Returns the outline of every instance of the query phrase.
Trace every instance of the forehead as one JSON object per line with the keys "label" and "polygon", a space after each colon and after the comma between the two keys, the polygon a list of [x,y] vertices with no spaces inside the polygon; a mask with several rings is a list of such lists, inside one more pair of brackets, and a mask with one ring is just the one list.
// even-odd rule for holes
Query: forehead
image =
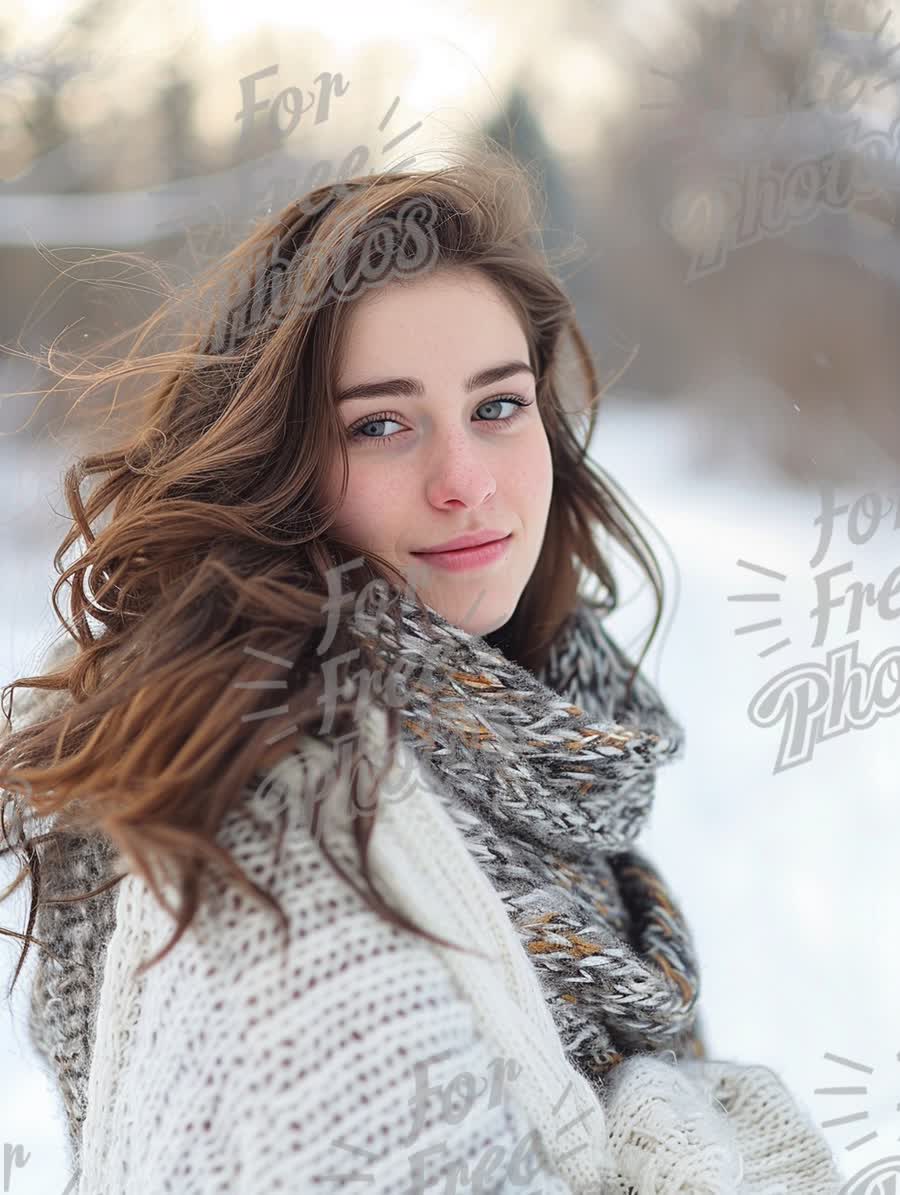
{"label": "forehead", "polygon": [[527,356],[527,341],[516,312],[501,287],[479,270],[457,268],[441,269],[403,282],[389,282],[367,291],[348,312],[338,372],[341,386],[362,380],[364,375],[398,370],[423,376],[454,363],[460,375],[506,354]]}

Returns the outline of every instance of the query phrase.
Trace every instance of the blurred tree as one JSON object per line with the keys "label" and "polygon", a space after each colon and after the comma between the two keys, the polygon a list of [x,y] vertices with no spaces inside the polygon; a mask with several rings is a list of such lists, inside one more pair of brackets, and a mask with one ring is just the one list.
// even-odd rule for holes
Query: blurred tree
{"label": "blurred tree", "polygon": [[[581,327],[597,357],[601,384],[617,375],[627,362],[633,350],[612,317],[601,285],[596,261],[589,251],[596,229],[591,204],[578,205],[562,157],[548,141],[526,85],[520,82],[513,86],[503,110],[485,126],[484,132],[531,169],[537,165],[547,204],[541,229],[544,248],[551,256],[560,255],[555,267],[573,301]],[[580,219],[588,221],[587,226],[579,224]]]}
{"label": "blurred tree", "polygon": [[502,112],[494,116],[483,131],[526,165],[536,164],[540,167],[541,181],[548,200],[543,229],[544,247],[551,252],[571,247],[574,230],[574,205],[563,167],[558,155],[546,139],[526,88],[520,83],[515,83]]}
{"label": "blurred tree", "polygon": [[196,86],[175,63],[168,66],[166,78],[157,94],[155,104],[159,117],[159,129],[162,153],[160,176],[170,180],[182,178],[196,172],[198,149],[193,131],[193,113],[196,97]]}

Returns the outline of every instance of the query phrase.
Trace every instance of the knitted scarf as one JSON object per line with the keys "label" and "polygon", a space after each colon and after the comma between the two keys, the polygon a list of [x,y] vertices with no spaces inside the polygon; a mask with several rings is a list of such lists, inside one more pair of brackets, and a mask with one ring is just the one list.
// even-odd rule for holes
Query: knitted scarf
{"label": "knitted scarf", "polygon": [[[633,845],[652,807],[656,767],[681,755],[684,734],[640,672],[629,701],[624,700],[630,664],[602,625],[604,610],[581,601],[556,636],[546,666],[536,675],[507,658],[495,641],[469,635],[431,610],[431,627],[415,604],[400,595],[378,615],[360,614],[348,622],[350,632],[371,645],[386,667],[413,678],[402,694],[402,735],[436,778],[439,797],[499,893],[537,971],[570,1062],[601,1088],[603,1076],[628,1054],[664,1052],[698,1059],[706,1056],[697,1008],[698,972],[692,941],[680,910],[655,869]],[[85,901],[39,906],[33,934],[64,961],[39,952],[31,993],[29,1036],[63,1095],[73,1159],[78,1162],[99,993],[108,941],[115,926],[115,887]],[[104,838],[72,833],[39,848],[46,897],[84,894],[111,877],[116,852]],[[42,716],[62,695],[27,692],[16,703],[16,724]],[[57,667],[72,645],[68,641],[50,652],[47,669]],[[348,678],[341,695],[359,691],[359,677]]]}
{"label": "knitted scarf", "polygon": [[[441,800],[500,895],[534,965],[570,1062],[596,1083],[628,1054],[665,1051],[679,1057],[706,1057],[697,1004],[700,982],[694,946],[682,913],[656,869],[634,846],[652,807],[657,767],[683,755],[684,732],[640,671],[627,703],[624,696],[631,666],[602,622],[606,609],[581,600],[556,636],[546,663],[537,675],[508,659],[492,639],[470,635],[429,608],[431,627],[415,603],[396,592],[391,603],[374,614],[357,613],[349,623],[352,634],[372,647],[388,675],[414,678],[391,701],[400,711],[403,736],[435,777]],[[343,693],[358,693],[357,678],[350,677]]]}

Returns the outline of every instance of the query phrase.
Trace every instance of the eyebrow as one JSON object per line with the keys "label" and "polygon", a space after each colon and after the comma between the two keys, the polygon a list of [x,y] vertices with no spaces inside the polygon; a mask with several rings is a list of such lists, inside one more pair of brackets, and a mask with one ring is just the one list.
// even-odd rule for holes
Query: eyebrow
{"label": "eyebrow", "polygon": [[[354,399],[378,397],[424,397],[425,389],[420,379],[405,377],[363,383],[347,388],[338,394],[335,401],[339,403]],[[464,381],[464,388],[468,392],[493,384],[521,372],[528,372],[535,376],[534,371],[530,365],[517,359],[489,367],[470,376]]]}

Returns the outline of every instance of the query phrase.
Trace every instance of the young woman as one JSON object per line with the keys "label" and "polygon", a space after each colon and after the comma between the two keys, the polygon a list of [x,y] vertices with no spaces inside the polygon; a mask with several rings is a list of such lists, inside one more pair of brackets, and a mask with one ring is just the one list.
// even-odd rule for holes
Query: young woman
{"label": "young woman", "polygon": [[[656,768],[680,756],[684,732],[602,624],[618,598],[601,531],[633,555],[662,599],[657,563],[613,485],[586,456],[597,413],[597,378],[570,304],[539,247],[530,181],[504,157],[474,154],[435,172],[385,174],[319,188],[282,211],[152,320],[118,364],[72,375],[88,389],[139,380],[136,427],[115,447],[83,457],[65,479],[74,524],[56,559],[82,536],[82,552],[55,585],[71,584],[69,636],[29,687],[0,753],[7,844],[21,853],[34,894],[15,982],[31,940],[41,946],[31,999],[31,1037],[60,1083],[80,1195],[330,1190],[364,1182],[368,1191],[680,1192],[831,1193],[840,1183],[826,1144],[770,1069],[707,1058],[698,1014],[699,972],[690,932],[662,877],[634,845],[653,803]],[[138,353],[173,314],[183,344]]]}

